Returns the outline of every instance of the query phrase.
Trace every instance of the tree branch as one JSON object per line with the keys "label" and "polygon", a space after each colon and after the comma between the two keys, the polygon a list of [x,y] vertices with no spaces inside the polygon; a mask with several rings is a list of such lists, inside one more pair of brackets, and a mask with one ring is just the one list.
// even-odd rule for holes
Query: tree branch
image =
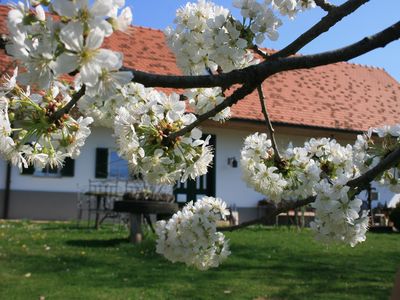
{"label": "tree branch", "polygon": [[262,58],[267,59],[269,58],[269,55],[260,49],[259,48],[257,45],[253,45],[251,49],[257,54],[261,56]]}
{"label": "tree branch", "polygon": [[208,87],[220,87],[225,90],[234,84],[242,84],[248,81],[247,77],[249,72],[251,73],[250,69],[255,69],[255,65],[243,69],[235,70],[228,73],[209,75],[198,75],[194,76],[190,75],[163,75],[145,72],[124,67],[120,70],[125,71],[131,71],[134,77],[132,81],[142,84],[147,87],[155,87],[178,88],[183,88],[187,89],[191,88]]}
{"label": "tree branch", "polygon": [[355,43],[342,48],[331,51],[310,55],[298,56],[282,58],[278,58],[272,61],[268,60],[257,65],[253,65],[246,68],[216,75],[190,76],[181,76],[159,75],[133,70],[131,70],[134,76],[134,81],[142,84],[146,86],[180,88],[211,87],[219,86],[225,88],[235,84],[243,84],[247,86],[256,86],[257,82],[261,82],[272,75],[284,71],[299,69],[311,68],[338,62],[346,61],[378,48],[386,46],[389,43],[400,38],[400,22],[397,23],[374,35],[365,38]]}
{"label": "tree branch", "polygon": [[[266,78],[276,73],[290,70],[306,68],[311,68],[336,62],[350,59],[379,47],[383,47],[390,42],[396,39],[400,38],[400,22],[398,22],[382,31],[372,36],[363,39],[358,42],[343,48],[314,55],[298,56],[294,57],[282,58],[272,61],[266,61],[256,66],[252,66],[235,72],[250,72],[250,68],[254,67],[254,74],[250,73],[243,86],[238,89],[231,95],[213,109],[199,116],[196,121],[176,132],[172,133],[168,136],[168,140],[172,141],[190,131],[195,127],[207,119],[213,116],[225,108],[234,104],[249,94]],[[195,82],[201,78],[221,78],[220,76],[226,75],[227,80],[232,72],[220,75],[198,76],[173,76],[177,78],[181,77],[191,82]],[[161,75],[155,75],[157,78]],[[174,83],[179,84],[179,82]]]}
{"label": "tree branch", "polygon": [[254,77],[259,76],[256,79],[260,80],[277,73],[284,71],[313,68],[319,66],[345,61],[352,59],[375,49],[386,46],[389,43],[400,38],[400,22],[397,22],[376,34],[362,39],[357,42],[342,48],[334,50],[311,55],[295,56],[284,58],[279,58],[273,61],[266,61],[256,66],[255,74]]}
{"label": "tree branch", "polygon": [[[306,45],[319,36],[323,33],[326,32],[345,17],[349,15],[358,9],[362,5],[370,0],[350,0],[339,6],[331,8],[328,14],[324,17],[317,23],[308,30],[301,35],[295,40],[287,46],[279,51],[271,55],[269,59],[274,59],[280,57],[286,57],[292,55],[296,53]],[[323,0],[321,1],[315,1],[318,6],[318,2],[326,2]]]}
{"label": "tree branch", "polygon": [[180,130],[172,133],[168,136],[168,140],[173,141],[178,137],[183,135],[187,133],[204,121],[215,115],[227,107],[231,106],[241,99],[242,99],[254,91],[256,85],[244,85],[237,89],[233,94],[226,98],[226,99],[211,110],[197,117],[196,121],[186,126]]}
{"label": "tree branch", "polygon": [[399,164],[400,162],[400,147],[399,147],[393,151],[382,160],[381,160],[379,164],[362,175],[348,182],[347,185],[356,190],[357,191],[361,191],[380,174],[385,171]]}
{"label": "tree branch", "polygon": [[261,106],[267,129],[268,132],[271,138],[272,146],[274,150],[274,154],[275,162],[279,163],[282,162],[281,156],[275,138],[274,131],[275,131],[270,120],[270,119],[265,103],[265,99],[262,87],[260,84],[257,88],[258,93]]}
{"label": "tree branch", "polygon": [[[381,173],[399,164],[400,162],[400,146],[394,150],[382,160],[381,159],[380,163],[373,168],[362,175],[354,179],[349,181],[347,184],[351,189],[354,193],[356,195],[367,187],[367,185],[371,182]],[[220,231],[231,231],[247,227],[251,225],[262,224],[281,213],[296,208],[306,205],[315,201],[315,197],[308,197],[307,199],[290,202],[269,212],[266,216],[240,224],[235,226],[225,227],[219,228]]]}
{"label": "tree branch", "polygon": [[79,100],[85,93],[86,89],[86,85],[82,85],[81,89],[79,91],[74,93],[71,99],[65,106],[58,110],[53,114],[51,116],[51,120],[54,121],[58,120],[59,119],[65,114],[69,113],[69,112],[72,108]]}
{"label": "tree branch", "polygon": [[[192,76],[182,76],[158,75],[131,69],[125,68],[123,70],[131,70],[134,76],[134,81],[149,87],[191,88],[200,87],[214,87],[218,86],[225,89],[236,83],[245,84],[253,72],[254,65],[245,69],[239,70],[235,70],[231,72],[218,75]],[[319,22],[286,47],[267,58],[272,59],[288,56],[294,54],[314,39],[328,30],[342,19],[356,10],[362,5],[370,0],[350,0],[345,3],[333,9]],[[266,55],[259,54],[265,59]]]}
{"label": "tree branch", "polygon": [[334,5],[325,0],[314,0],[315,4],[321,8],[322,9],[328,12],[335,8],[337,8],[338,7]]}

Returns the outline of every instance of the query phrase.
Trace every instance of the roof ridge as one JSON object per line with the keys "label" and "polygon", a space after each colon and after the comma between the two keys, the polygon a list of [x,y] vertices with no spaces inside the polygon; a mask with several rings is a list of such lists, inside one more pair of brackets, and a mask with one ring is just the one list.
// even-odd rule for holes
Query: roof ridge
{"label": "roof ridge", "polygon": [[154,31],[158,31],[162,33],[163,33],[163,30],[155,28],[152,28],[147,26],[137,25],[130,24],[129,27],[138,28],[149,30]]}

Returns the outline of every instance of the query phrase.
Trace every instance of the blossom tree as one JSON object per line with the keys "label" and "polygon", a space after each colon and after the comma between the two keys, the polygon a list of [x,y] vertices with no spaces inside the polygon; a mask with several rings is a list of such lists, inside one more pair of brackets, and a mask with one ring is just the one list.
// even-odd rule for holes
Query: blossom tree
{"label": "blossom tree", "polygon": [[[11,6],[8,16],[9,40],[5,49],[23,69],[5,78],[0,91],[0,155],[21,169],[32,165],[36,167],[62,167],[65,158],[78,156],[93,125],[113,127],[120,155],[127,160],[133,173],[143,175],[148,182],[170,184],[204,175],[213,158],[213,150],[198,127],[205,120],[223,121],[229,118],[231,106],[257,89],[268,133],[255,133],[246,138],[241,153],[241,165],[245,181],[256,190],[278,204],[266,217],[228,228],[232,230],[259,223],[282,212],[309,204],[315,208],[316,218],[312,225],[318,239],[325,242],[336,241],[354,246],[364,240],[368,225],[367,212],[361,210],[361,200],[356,196],[373,180],[399,192],[400,146],[400,124],[371,129],[358,137],[354,145],[342,146],[331,138],[311,139],[301,147],[290,147],[282,151],[277,146],[261,86],[262,82],[274,74],[291,70],[309,68],[349,60],[400,38],[400,22],[346,47],[312,55],[292,56],[369,0],[348,0],[339,5],[334,5],[325,0],[234,0],[233,5],[240,10],[243,20],[239,21],[226,9],[206,0],[189,3],[177,10],[173,26],[165,30],[166,38],[184,75],[176,76],[148,73],[123,67],[123,54],[102,47],[103,40],[117,30],[125,30],[133,20],[131,10],[124,7],[124,0],[96,0],[91,4],[86,0],[33,0]],[[203,269],[218,266],[229,254],[229,245],[223,234],[217,231],[216,222],[229,214],[222,199],[206,197],[195,203],[191,202],[169,220],[157,223],[157,251],[173,262],[179,261]],[[266,40],[276,40],[283,19],[291,19],[306,9],[323,9],[327,15],[287,46],[271,55],[258,47]],[[160,93],[157,87],[186,89],[181,95]]]}

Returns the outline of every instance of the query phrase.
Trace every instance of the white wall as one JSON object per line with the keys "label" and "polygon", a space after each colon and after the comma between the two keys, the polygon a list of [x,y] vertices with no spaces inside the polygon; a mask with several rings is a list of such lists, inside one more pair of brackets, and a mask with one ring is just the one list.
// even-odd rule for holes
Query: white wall
{"label": "white wall", "polygon": [[[258,201],[264,198],[264,196],[247,187],[245,182],[241,179],[242,175],[240,168],[233,168],[227,164],[228,157],[235,157],[239,163],[240,157],[240,149],[242,148],[244,139],[253,131],[246,130],[223,128],[215,128],[205,127],[202,132],[216,134],[216,196],[220,197],[230,205],[234,204],[239,207],[252,207],[256,206]],[[31,176],[32,175],[20,175],[19,171],[15,166],[12,170],[11,187],[12,190],[50,191],[71,192],[76,192],[80,186],[82,188],[87,187],[89,179],[95,177],[95,152],[97,147],[113,148],[115,145],[112,135],[112,130],[104,128],[95,128],[87,141],[85,146],[82,150],[81,155],[75,160],[75,176],[59,178]],[[286,147],[290,141],[295,145],[302,145],[309,137],[303,135],[295,134],[295,129],[289,134],[278,135],[277,139],[281,147]],[[375,185],[379,194],[379,202],[384,203],[392,198],[394,194],[387,189]],[[6,165],[4,161],[0,160],[0,189],[3,189],[5,185],[5,179]],[[374,202],[374,207],[378,202]]]}
{"label": "white wall", "polygon": [[[94,128],[85,145],[81,152],[81,154],[75,161],[75,177],[63,177],[59,178],[53,177],[48,177],[29,175],[21,175],[17,167],[12,167],[11,188],[13,190],[51,191],[70,192],[74,192],[78,191],[78,187],[88,186],[88,180],[95,177],[95,156],[97,147],[115,147],[114,138],[111,136],[112,130],[104,128]],[[0,168],[0,176],[1,184],[3,184],[6,171],[4,161],[1,161]]]}

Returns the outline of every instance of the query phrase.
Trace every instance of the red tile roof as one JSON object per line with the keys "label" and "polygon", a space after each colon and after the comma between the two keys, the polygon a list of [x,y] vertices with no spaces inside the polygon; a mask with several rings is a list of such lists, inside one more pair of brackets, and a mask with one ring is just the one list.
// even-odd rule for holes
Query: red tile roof
{"label": "red tile roof", "polygon": [[[313,69],[290,71],[274,75],[266,80],[263,85],[270,115],[273,122],[294,125],[319,127],[343,130],[360,131],[375,126],[398,123],[400,119],[400,84],[382,69],[347,63],[337,63],[331,65],[319,67]],[[164,36],[161,31],[147,28],[133,26],[126,32],[117,32],[107,39],[104,46],[123,53],[125,66],[153,73],[168,74],[182,74],[176,66],[175,57],[166,45]],[[251,120],[263,120],[257,94],[253,93],[233,107],[233,117],[238,119]],[[4,6],[0,6],[0,33],[7,33],[5,22],[8,9]],[[1,51],[0,56],[0,66],[2,70],[11,60]]]}

